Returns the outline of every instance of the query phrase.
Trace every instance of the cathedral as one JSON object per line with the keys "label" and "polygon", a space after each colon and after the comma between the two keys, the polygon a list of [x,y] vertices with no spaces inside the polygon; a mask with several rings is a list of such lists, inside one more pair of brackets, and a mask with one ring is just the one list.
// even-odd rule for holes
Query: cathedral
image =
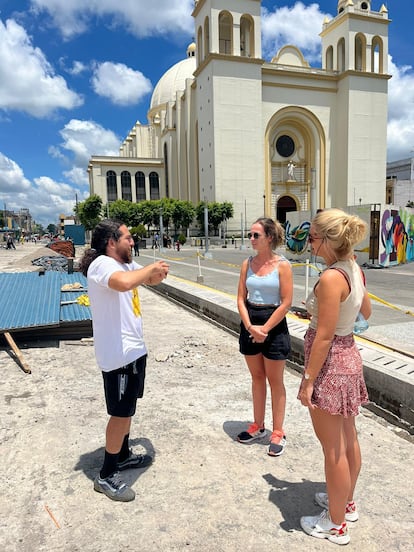
{"label": "cathedral", "polygon": [[388,12],[384,4],[375,11],[370,0],[333,0],[337,16],[323,21],[321,32],[321,68],[311,67],[299,49],[293,44],[284,45],[269,62],[262,58],[261,35],[261,0],[197,0],[193,10],[195,43],[189,44],[186,58],[178,62],[161,77],[153,92],[147,116],[148,124],[136,123],[120,147],[119,156],[92,156],[88,166],[90,193],[99,195],[105,203],[120,199],[136,202],[167,197],[190,201],[231,202],[234,207],[234,218],[228,222],[228,232],[240,229],[240,216],[248,226],[263,213],[286,223],[289,212],[303,212],[302,220],[309,219],[319,208],[385,204],[385,194],[388,73]]}

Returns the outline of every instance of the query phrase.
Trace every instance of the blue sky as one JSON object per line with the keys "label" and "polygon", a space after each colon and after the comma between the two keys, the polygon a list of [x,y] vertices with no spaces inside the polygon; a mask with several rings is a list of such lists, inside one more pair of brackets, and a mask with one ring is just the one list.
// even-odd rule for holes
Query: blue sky
{"label": "blue sky", "polygon": [[[191,0],[0,0],[0,209],[29,208],[36,222],[43,224],[56,223],[60,213],[71,214],[76,200],[81,201],[88,197],[89,190],[86,168],[90,155],[117,154],[121,143],[137,120],[145,124],[152,91],[159,79],[168,68],[185,57],[187,47],[194,37]],[[378,11],[383,3],[387,6],[392,23],[389,28],[390,72],[393,76],[389,85],[388,160],[397,160],[414,155],[414,86],[412,24],[413,0],[371,0],[372,9]],[[269,61],[284,44],[291,43],[299,47],[312,66],[321,67],[319,34],[325,14],[333,18],[337,10],[337,0],[306,1],[262,0],[263,58]]]}

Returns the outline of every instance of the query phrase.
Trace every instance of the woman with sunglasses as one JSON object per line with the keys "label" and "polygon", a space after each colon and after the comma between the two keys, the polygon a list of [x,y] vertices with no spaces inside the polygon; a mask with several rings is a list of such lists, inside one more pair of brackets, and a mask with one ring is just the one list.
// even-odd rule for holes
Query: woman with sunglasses
{"label": "woman with sunglasses", "polygon": [[285,363],[290,351],[290,338],[285,316],[291,307],[293,292],[293,282],[291,265],[286,258],[273,251],[284,242],[284,230],[280,223],[269,218],[259,218],[251,227],[251,231],[248,235],[256,255],[248,258],[242,264],[238,288],[238,308],[241,319],[241,328],[239,340],[240,351],[245,357],[252,379],[252,390],[254,422],[249,425],[247,429],[238,435],[238,442],[249,443],[265,436],[265,410],[267,386],[267,380],[271,389],[272,421],[273,425],[268,452],[269,456],[280,456],[284,451],[286,440],[283,424],[285,415],[286,393],[283,379]]}
{"label": "woman with sunglasses", "polygon": [[350,540],[346,521],[357,521],[358,515],[353,496],[361,465],[361,454],[355,426],[355,417],[358,413],[360,406],[368,402],[368,395],[363,377],[362,360],[353,336],[354,323],[359,311],[367,319],[371,313],[371,303],[365,287],[363,274],[355,259],[353,247],[362,241],[366,233],[366,223],[361,219],[337,209],[325,209],[318,213],[311,222],[309,240],[313,254],[324,259],[326,267],[306,301],[306,307],[311,316],[310,324],[305,336],[305,369],[297,399],[309,410],[315,432],[324,452],[327,493],[316,493],[315,502],[325,509],[320,516],[301,517],[301,525],[305,532],[314,537],[327,539],[338,544],[347,544]]}

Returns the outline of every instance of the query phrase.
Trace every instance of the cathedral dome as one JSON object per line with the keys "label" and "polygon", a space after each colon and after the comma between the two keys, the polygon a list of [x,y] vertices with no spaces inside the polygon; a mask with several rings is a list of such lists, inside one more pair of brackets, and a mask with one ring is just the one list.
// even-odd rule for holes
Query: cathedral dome
{"label": "cathedral dome", "polygon": [[156,86],[152,95],[150,106],[150,111],[170,101],[175,101],[176,93],[185,89],[185,81],[189,78],[193,78],[193,74],[196,68],[195,46],[194,42],[187,47],[187,58],[175,64],[161,77]]}

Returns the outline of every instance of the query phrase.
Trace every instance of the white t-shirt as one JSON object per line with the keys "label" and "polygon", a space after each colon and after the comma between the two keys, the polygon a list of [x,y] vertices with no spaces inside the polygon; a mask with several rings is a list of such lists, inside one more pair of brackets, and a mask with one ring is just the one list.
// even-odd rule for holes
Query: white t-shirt
{"label": "white t-shirt", "polygon": [[100,255],[90,265],[87,273],[88,291],[91,306],[95,353],[97,362],[100,369],[105,372],[117,369],[141,357],[147,353],[143,337],[142,319],[140,315],[134,314],[133,301],[133,291],[118,292],[108,286],[109,277],[115,272],[133,270],[143,267],[133,261],[129,264],[121,263],[106,255]]}

